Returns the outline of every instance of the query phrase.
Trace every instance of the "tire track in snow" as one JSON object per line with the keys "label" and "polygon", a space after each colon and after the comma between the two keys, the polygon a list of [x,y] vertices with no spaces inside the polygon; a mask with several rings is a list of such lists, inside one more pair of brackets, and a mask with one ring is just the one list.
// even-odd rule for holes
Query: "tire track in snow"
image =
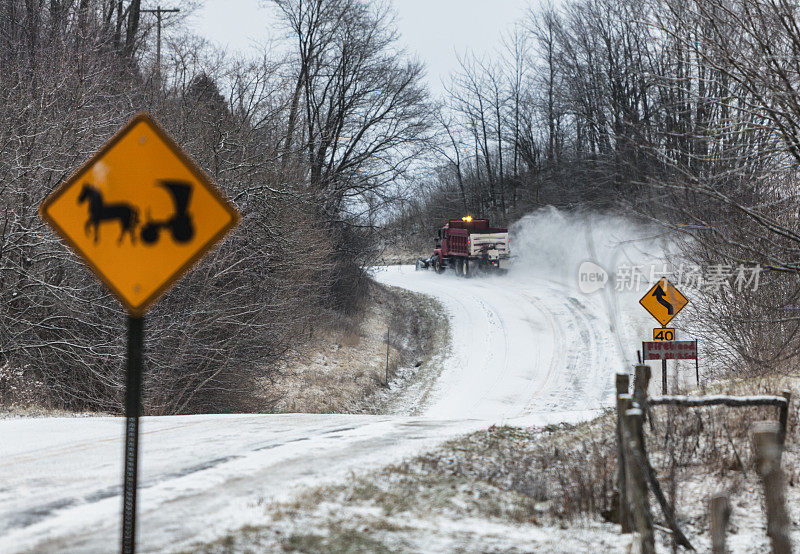
{"label": "tire track in snow", "polygon": [[[508,335],[503,318],[496,312],[496,309],[489,306],[479,297],[474,297],[488,315],[493,316],[489,323],[496,325],[495,321],[499,323],[503,339],[503,354],[502,352],[503,367],[501,371],[497,374],[493,382],[471,406],[471,410],[476,410],[480,403],[491,397],[492,393],[496,388],[507,376],[509,369],[509,348]],[[489,369],[492,365],[487,365],[485,369]],[[495,352],[493,348],[490,352]]]}
{"label": "tire track in snow", "polygon": [[[534,403],[542,398],[542,396],[552,388],[552,384],[556,379],[556,370],[559,359],[564,348],[563,334],[560,326],[549,309],[533,295],[522,292],[521,294],[531,302],[544,316],[552,333],[553,339],[553,343],[552,354],[544,377],[544,381],[539,383],[533,382],[531,388],[537,386],[536,390],[531,394],[526,394],[528,398],[526,405],[522,411],[522,415],[531,415],[534,411]],[[554,355],[557,351],[559,355]]]}

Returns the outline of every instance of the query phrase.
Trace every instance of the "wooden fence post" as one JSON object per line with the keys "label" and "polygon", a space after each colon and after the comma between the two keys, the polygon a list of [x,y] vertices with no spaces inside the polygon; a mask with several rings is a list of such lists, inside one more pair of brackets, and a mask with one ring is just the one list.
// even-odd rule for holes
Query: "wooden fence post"
{"label": "wooden fence post", "polygon": [[710,530],[712,542],[712,554],[726,554],[726,531],[731,511],[728,494],[724,492],[718,492],[711,497],[710,508]]}
{"label": "wooden fence post", "polygon": [[641,440],[643,411],[637,407],[633,407],[625,412],[623,431],[625,440],[628,481],[628,493],[632,500],[631,510],[639,539],[640,553],[645,554],[655,554],[653,519],[650,511],[647,482],[643,460],[642,444]]}
{"label": "wooden fence post", "polygon": [[634,379],[634,385],[633,400],[641,405],[641,401],[647,398],[648,394],[649,383],[651,378],[651,368],[645,364],[638,364],[635,366]]}
{"label": "wooden fence post", "polygon": [[633,401],[636,402],[643,411],[644,419],[647,419],[648,409],[647,399],[650,379],[652,374],[651,369],[647,364],[636,364],[634,374]]}
{"label": "wooden fence post", "polygon": [[767,519],[767,535],[771,538],[772,549],[775,554],[789,554],[791,550],[791,543],[788,530],[789,522],[785,501],[785,486],[783,474],[780,465],[780,455],[782,447],[779,442],[781,428],[780,424],[774,421],[761,421],[753,424],[753,437],[756,465],[756,470],[761,478],[764,490]]}
{"label": "wooden fence post", "polygon": [[634,497],[632,491],[631,459],[629,438],[628,423],[626,415],[627,411],[632,408],[633,403],[631,394],[619,394],[618,399],[621,417],[620,420],[621,442],[623,452],[622,456],[624,463],[625,484],[626,496],[626,509],[628,516],[627,524],[628,532],[633,532],[635,528],[633,515],[635,511]]}
{"label": "wooden fence post", "polygon": [[779,416],[780,431],[779,438],[779,443],[782,450],[785,445],[785,443],[788,427],[788,417],[792,393],[791,390],[784,390],[781,394],[786,400],[786,404],[780,407]]}
{"label": "wooden fence post", "polygon": [[616,431],[618,464],[617,472],[618,503],[615,518],[621,526],[622,533],[630,533],[632,529],[630,508],[626,482],[626,467],[624,441],[622,430],[623,418],[626,407],[621,395],[628,395],[629,385],[629,374],[620,372],[616,374],[615,382],[617,397],[616,396],[617,424]]}

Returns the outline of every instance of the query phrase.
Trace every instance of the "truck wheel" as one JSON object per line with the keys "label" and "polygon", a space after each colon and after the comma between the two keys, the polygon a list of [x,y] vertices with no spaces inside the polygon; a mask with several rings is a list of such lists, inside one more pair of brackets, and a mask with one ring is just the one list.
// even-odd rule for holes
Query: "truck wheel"
{"label": "truck wheel", "polygon": [[441,261],[437,256],[434,261],[434,269],[436,273],[441,273],[444,271],[444,267],[442,266]]}
{"label": "truck wheel", "polygon": [[464,258],[462,266],[463,275],[465,278],[470,276],[469,275],[469,260]]}
{"label": "truck wheel", "polygon": [[455,260],[455,266],[456,276],[461,277],[463,274],[463,261],[460,257]]}

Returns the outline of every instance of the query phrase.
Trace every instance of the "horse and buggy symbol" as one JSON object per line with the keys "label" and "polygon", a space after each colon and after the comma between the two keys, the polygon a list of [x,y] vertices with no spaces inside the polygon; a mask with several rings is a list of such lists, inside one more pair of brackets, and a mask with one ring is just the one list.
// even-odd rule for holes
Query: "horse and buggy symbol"
{"label": "horse and buggy symbol", "polygon": [[[195,230],[193,221],[188,209],[192,194],[192,185],[186,182],[177,180],[161,180],[157,183],[169,193],[175,211],[167,219],[153,220],[150,216],[150,210],[147,208],[147,220],[141,228],[139,237],[144,244],[153,245],[159,241],[162,230],[166,230],[176,243],[188,243],[194,238]],[[120,232],[117,243],[121,244],[126,234],[128,234],[132,244],[136,243],[136,231],[140,223],[139,208],[125,202],[105,203],[101,191],[90,183],[85,183],[78,198],[78,205],[88,201],[88,218],[84,226],[84,232],[88,235],[93,229],[95,245],[100,241],[100,224],[107,221],[118,221],[120,225]]]}

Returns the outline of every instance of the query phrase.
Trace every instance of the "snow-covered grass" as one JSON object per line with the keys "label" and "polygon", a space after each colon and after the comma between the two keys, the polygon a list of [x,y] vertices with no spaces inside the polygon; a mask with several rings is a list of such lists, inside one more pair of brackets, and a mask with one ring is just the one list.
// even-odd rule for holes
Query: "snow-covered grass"
{"label": "snow-covered grass", "polygon": [[398,245],[392,245],[384,250],[383,254],[379,258],[376,265],[413,265],[417,259],[430,257],[433,251],[432,243],[430,247],[424,250],[417,250]]}
{"label": "snow-covered grass", "polygon": [[[625,552],[631,547],[631,536],[621,536],[618,525],[607,522],[613,504],[616,461],[613,412],[608,412],[593,420],[575,425],[561,424],[535,429],[499,425],[452,440],[424,454],[374,471],[355,474],[342,483],[305,489],[289,502],[264,504],[263,524],[248,526],[211,544],[195,545],[200,552],[256,551],[339,552],[539,551],[556,552],[600,551]],[[728,490],[733,510],[727,541],[732,552],[761,552],[769,550],[759,482],[750,459],[749,429],[754,420],[775,417],[775,408],[676,410],[658,406],[654,410],[654,427],[645,429],[649,454],[666,494],[675,500],[680,525],[699,552],[709,550],[707,507],[710,496],[718,490]],[[800,465],[798,410],[794,403],[783,462],[788,485],[787,495],[795,543],[799,545]],[[726,394],[761,394],[791,388],[800,394],[800,380],[782,377],[722,382],[709,387]],[[658,551],[670,551],[670,535],[657,531]],[[656,501],[650,501],[656,521],[665,527]],[[673,431],[669,440],[664,436],[668,423]]]}
{"label": "snow-covered grass", "polygon": [[[263,551],[336,552],[478,552],[493,551],[516,552],[578,552],[598,548],[616,551],[627,550],[631,537],[620,536],[617,525],[602,523],[597,516],[582,517],[578,504],[590,506],[596,484],[590,482],[574,488],[581,472],[573,472],[571,466],[579,462],[582,440],[562,442],[569,437],[590,437],[599,428],[594,424],[581,424],[576,427],[562,425],[536,430],[505,426],[494,426],[447,443],[423,455],[375,471],[353,476],[344,483],[307,489],[291,501],[265,505],[264,525],[247,527],[212,544],[197,545],[192,550],[206,552]],[[549,477],[569,469],[561,486],[549,482]],[[573,505],[574,517],[563,518],[564,508]],[[547,475],[540,474],[542,465],[551,467]]]}
{"label": "snow-covered grass", "polygon": [[[719,406],[689,409],[661,406],[652,408],[653,424],[645,427],[650,459],[668,496],[673,498],[682,527],[696,548],[702,551],[710,549],[709,525],[707,513],[710,495],[718,491],[728,491],[733,509],[728,545],[732,552],[762,552],[770,550],[766,534],[761,485],[754,469],[750,432],[754,421],[777,418],[777,407],[741,407],[731,408]],[[745,397],[768,394],[775,395],[786,389],[792,390],[795,400],[791,405],[785,450],[781,460],[787,482],[787,501],[792,522],[792,531],[796,544],[800,544],[800,529],[798,523],[800,499],[798,463],[800,459],[797,398],[800,393],[800,378],[784,376],[764,376],[756,378],[725,380],[711,383],[694,394],[711,396],[718,395]]]}
{"label": "snow-covered grass", "polygon": [[432,298],[400,289],[376,285],[371,290],[364,314],[321,325],[306,349],[281,363],[279,376],[264,381],[264,393],[273,413],[378,413],[387,400],[385,385],[387,328],[390,328],[389,345],[389,376],[393,392],[407,385],[417,371],[438,348],[439,329],[447,326],[438,303]]}

